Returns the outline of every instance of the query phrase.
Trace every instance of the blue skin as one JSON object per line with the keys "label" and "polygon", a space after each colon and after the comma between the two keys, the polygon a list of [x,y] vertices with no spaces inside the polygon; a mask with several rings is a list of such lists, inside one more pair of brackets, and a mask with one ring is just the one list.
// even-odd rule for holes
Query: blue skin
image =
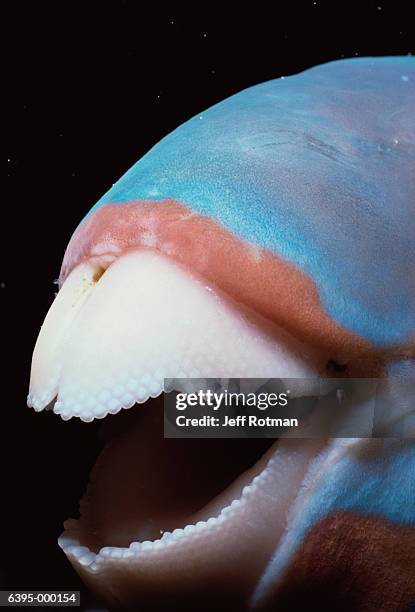
{"label": "blue skin", "polygon": [[348,454],[326,474],[322,483],[302,517],[305,525],[315,522],[321,517],[337,510],[347,510],[363,513],[370,512],[401,524],[415,525],[415,444],[411,442],[387,439],[378,441],[379,446],[378,453],[365,457],[363,452],[361,457],[358,452]]}
{"label": "blue skin", "polygon": [[415,59],[411,57],[349,59],[332,62],[290,77],[271,81],[242,91],[188,121],[159,142],[105,194],[91,211],[106,203],[120,203],[140,199],[160,200],[171,197],[198,212],[217,220],[233,233],[294,263],[313,279],[326,311],[341,325],[380,347],[409,342],[414,337],[415,323],[415,239]]}
{"label": "blue skin", "polygon": [[323,478],[309,501],[297,515],[297,519],[291,527],[290,534],[271,560],[259,584],[255,598],[261,598],[273,584],[288,565],[293,554],[300,545],[308,530],[321,519],[337,511],[350,511],[359,514],[375,514],[395,523],[406,525],[415,525],[415,444],[410,441],[389,440],[378,440],[377,453],[372,445],[365,453],[364,443],[353,451],[346,454],[325,473]]}

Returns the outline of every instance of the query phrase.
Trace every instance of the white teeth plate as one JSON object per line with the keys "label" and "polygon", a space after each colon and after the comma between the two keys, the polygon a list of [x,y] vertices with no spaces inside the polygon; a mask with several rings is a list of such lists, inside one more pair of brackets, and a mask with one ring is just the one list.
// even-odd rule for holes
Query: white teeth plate
{"label": "white teeth plate", "polygon": [[167,258],[151,250],[135,250],[122,255],[99,277],[99,270],[90,263],[82,263],[73,270],[58,294],[44,322],[34,351],[28,404],[36,410],[42,410],[56,398],[54,411],[64,419],[76,416],[87,422],[144,401],[163,392],[164,378],[235,377],[317,378],[317,372],[312,358],[297,341],[280,329],[243,310]]}

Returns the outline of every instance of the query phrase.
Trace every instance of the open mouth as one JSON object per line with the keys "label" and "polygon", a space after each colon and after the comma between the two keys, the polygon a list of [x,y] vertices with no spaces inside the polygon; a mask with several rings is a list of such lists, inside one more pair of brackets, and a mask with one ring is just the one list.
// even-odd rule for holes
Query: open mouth
{"label": "open mouth", "polygon": [[161,599],[173,596],[185,602],[204,599],[210,607],[214,601],[247,602],[286,526],[288,513],[310,465],[325,445],[323,440],[163,439],[163,387],[165,377],[283,377],[298,379],[297,395],[310,395],[321,371],[323,359],[279,328],[232,301],[159,254],[149,250],[127,251],[110,265],[90,260],[77,266],[65,282],[45,320],[34,352],[29,403],[36,411],[50,407],[65,420],[76,416],[87,422],[104,417],[103,428],[107,442],[92,472],[90,483],[80,505],[80,518],[66,520],[65,531],[58,542],[80,575],[117,608],[135,609],[133,601],[150,602],[156,610],[154,592],[163,589]]}
{"label": "open mouth", "polygon": [[129,548],[136,552],[155,549],[186,534],[199,531],[214,523],[225,508],[236,509],[243,490],[266,466],[268,449],[273,445],[274,440],[219,440],[193,439],[185,440],[163,439],[163,401],[161,396],[118,416],[112,422],[104,423],[105,437],[110,437],[94,468],[89,489],[81,503],[82,529],[88,535],[90,547],[97,552],[106,547],[102,553],[112,555],[112,548]]}
{"label": "open mouth", "polygon": [[[122,594],[121,600],[112,601],[112,608],[135,609],[138,603],[146,609],[163,610],[171,598],[186,609],[203,609],[219,604],[235,610],[244,609],[286,527],[287,516],[310,464],[325,445],[321,440],[163,439],[163,400],[161,396],[120,414],[107,417],[102,426],[104,437],[109,438],[92,471],[88,488],[80,504],[80,518],[67,520],[59,544],[71,562],[88,584],[88,575],[96,591],[111,586]],[[104,600],[111,599],[105,591]]]}
{"label": "open mouth", "polygon": [[[105,437],[110,436],[92,471],[89,485],[80,505],[80,520],[67,520],[65,527],[68,533],[60,539],[61,546],[93,570],[98,569],[101,561],[107,558],[144,558],[146,553],[155,552],[162,556],[170,551],[177,552],[191,541],[202,543],[211,536],[220,534],[225,539],[229,537],[229,529],[238,531],[241,541],[250,521],[268,520],[267,514],[275,511],[275,507],[264,512],[262,495],[272,496],[279,478],[278,491],[283,516],[304,475],[309,457],[304,457],[303,465],[296,465],[294,470],[282,465],[287,445],[279,449],[280,461],[274,462],[278,441],[270,439],[262,440],[230,439],[226,440],[192,439],[185,440],[163,439],[163,423],[162,400],[157,398],[132,411],[122,413],[104,426]],[[296,443],[289,440],[289,449],[295,449]],[[274,535],[269,543],[270,549],[275,542]],[[252,552],[258,552],[258,541]],[[283,484],[283,480],[289,476],[289,481]]]}

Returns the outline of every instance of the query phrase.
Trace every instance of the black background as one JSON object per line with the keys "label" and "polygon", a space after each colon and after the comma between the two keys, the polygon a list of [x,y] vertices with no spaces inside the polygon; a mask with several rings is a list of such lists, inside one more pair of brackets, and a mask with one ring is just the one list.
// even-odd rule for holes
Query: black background
{"label": "black background", "polygon": [[116,0],[105,2],[13,3],[5,29],[8,45],[8,109],[6,113],[8,185],[1,207],[1,249],[0,293],[2,313],[2,390],[0,487],[0,584],[7,589],[58,589],[83,588],[56,543],[64,518],[77,515],[77,502],[83,491],[96,451],[94,424],[64,423],[51,413],[35,414],[24,406],[29,377],[31,353],[41,322],[54,296],[54,284],[66,245],[75,227],[96,200],[136,160],[169,131],[202,110],[245,87],[300,70],[325,61],[358,55],[405,55],[414,49],[415,35],[409,2],[336,2],[332,0],[249,5],[245,10],[236,4],[230,15],[197,3],[183,12],[154,3],[154,12],[150,15],[149,3]]}

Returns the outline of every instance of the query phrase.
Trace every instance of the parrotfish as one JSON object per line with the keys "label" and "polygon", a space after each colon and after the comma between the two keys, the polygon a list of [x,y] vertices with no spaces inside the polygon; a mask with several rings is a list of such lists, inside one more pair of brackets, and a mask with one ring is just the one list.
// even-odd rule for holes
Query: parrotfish
{"label": "parrotfish", "polygon": [[[267,445],[251,440],[163,440],[161,402],[165,377],[272,377],[305,380],[300,394],[312,394],[313,379],[335,376],[384,379],[391,411],[401,400],[413,410],[415,402],[411,385],[415,368],[415,61],[413,57],[346,58],[248,88],[207,109],[166,136],[117,181],[89,212],[72,235],[63,260],[58,293],[44,322],[34,351],[28,404],[38,411],[50,407],[65,420],[76,416],[87,422],[131,408],[114,418],[127,421],[127,428],[108,443],[97,461],[78,518],[68,520],[59,543],[79,575],[112,609],[141,610],[251,610],[321,609],[380,611],[406,610],[415,599],[415,441],[392,438],[279,439]],[[396,381],[407,381],[405,399],[394,393]]]}

